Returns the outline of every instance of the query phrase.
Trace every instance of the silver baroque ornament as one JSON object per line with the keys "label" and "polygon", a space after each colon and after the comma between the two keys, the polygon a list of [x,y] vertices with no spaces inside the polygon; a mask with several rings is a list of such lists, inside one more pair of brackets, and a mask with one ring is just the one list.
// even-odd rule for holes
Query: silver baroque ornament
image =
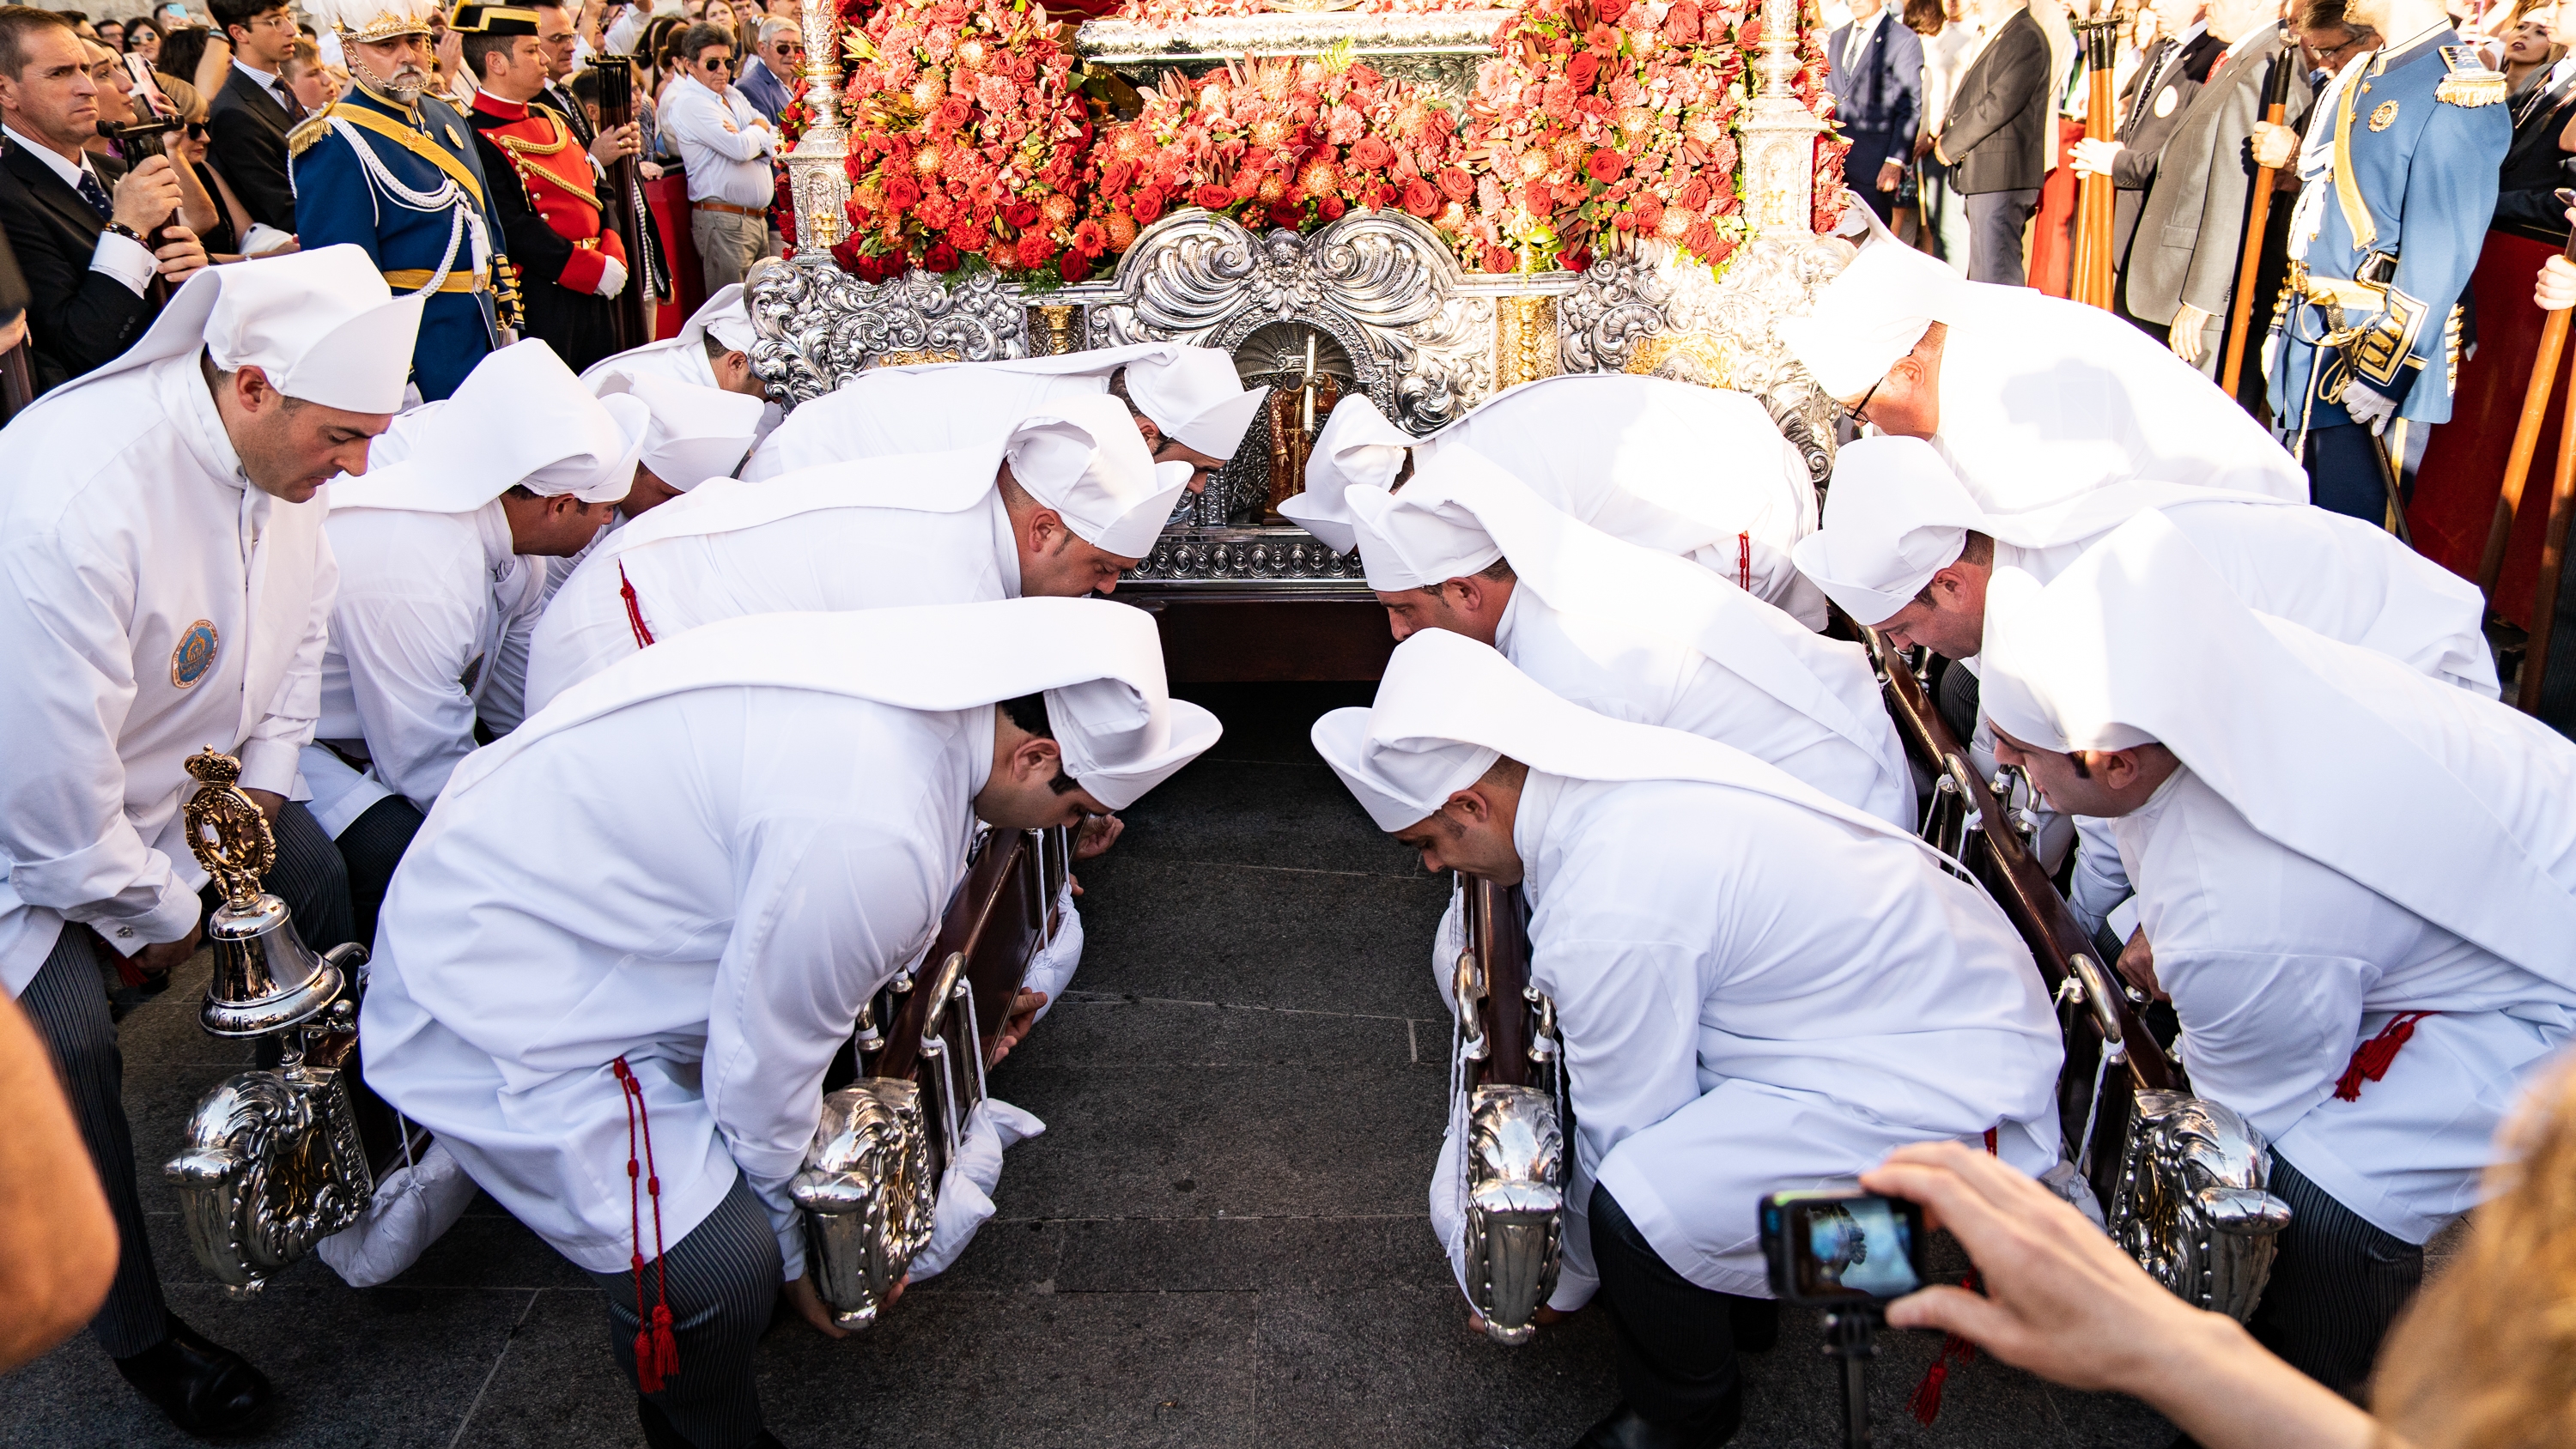
{"label": "silver baroque ornament", "polygon": [[843,379],[871,366],[948,360],[989,361],[1027,357],[1030,353],[1020,288],[987,271],[977,271],[951,287],[937,274],[917,270],[883,283],[869,284],[842,270],[824,250],[808,250],[792,262],[766,268],[746,292],[757,336],[750,357],[771,398],[791,406],[832,390]]}

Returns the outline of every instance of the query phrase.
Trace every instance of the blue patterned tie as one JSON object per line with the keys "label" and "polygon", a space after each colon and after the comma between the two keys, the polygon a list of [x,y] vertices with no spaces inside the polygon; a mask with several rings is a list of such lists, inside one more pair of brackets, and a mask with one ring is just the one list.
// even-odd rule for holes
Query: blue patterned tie
{"label": "blue patterned tie", "polygon": [[113,217],[113,207],[109,197],[94,173],[84,166],[81,171],[77,189],[80,196],[96,213],[103,223]]}

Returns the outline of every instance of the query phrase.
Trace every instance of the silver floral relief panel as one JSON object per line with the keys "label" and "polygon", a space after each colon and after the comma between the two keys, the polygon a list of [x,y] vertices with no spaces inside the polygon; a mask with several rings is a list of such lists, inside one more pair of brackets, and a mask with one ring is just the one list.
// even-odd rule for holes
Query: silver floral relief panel
{"label": "silver floral relief panel", "polygon": [[756,335],[750,357],[771,398],[790,407],[832,390],[843,379],[871,366],[951,360],[986,361],[1026,357],[1030,352],[1019,289],[984,271],[951,288],[936,274],[916,271],[882,284],[869,284],[839,269],[824,252],[808,252],[796,262],[766,267],[746,292]]}

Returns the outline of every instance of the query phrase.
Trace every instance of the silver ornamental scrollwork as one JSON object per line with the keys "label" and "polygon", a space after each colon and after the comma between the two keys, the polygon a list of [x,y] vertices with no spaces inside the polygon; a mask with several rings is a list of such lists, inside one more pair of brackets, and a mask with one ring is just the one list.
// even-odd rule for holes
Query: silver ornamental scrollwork
{"label": "silver ornamental scrollwork", "polygon": [[2180,1092],[2142,1090],[2135,1095],[2121,1174],[2107,1222],[2115,1241],[2153,1277],[2188,1303],[2245,1322],[2258,1306],[2277,1250],[2277,1236],[2290,1220],[2290,1207],[2268,1191],[2272,1155],[2261,1133],[2226,1105]]}
{"label": "silver ornamental scrollwork", "polygon": [[947,360],[987,361],[1027,357],[1029,350],[1021,290],[984,270],[950,287],[936,274],[916,270],[884,283],[870,284],[840,269],[826,253],[809,251],[793,261],[765,268],[747,290],[756,335],[750,357],[771,398],[791,406],[828,392],[846,377],[882,362]]}

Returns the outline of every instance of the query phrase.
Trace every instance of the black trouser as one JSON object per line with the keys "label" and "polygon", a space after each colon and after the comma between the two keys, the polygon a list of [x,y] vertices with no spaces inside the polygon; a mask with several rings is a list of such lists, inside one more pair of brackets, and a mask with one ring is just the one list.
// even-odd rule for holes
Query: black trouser
{"label": "black trouser", "polygon": [[[118,1225],[121,1255],[110,1291],[90,1329],[110,1357],[125,1358],[144,1351],[166,1339],[168,1319],[140,1206],[131,1136],[121,1096],[121,1057],[102,978],[102,953],[88,927],[66,923],[47,959],[18,1000],[50,1052]],[[289,803],[276,824],[278,857],[265,885],[289,904],[299,932],[317,951],[350,938],[346,878],[332,843],[303,805]]]}
{"label": "black trouser", "polygon": [[[757,1341],[772,1319],[782,1283],[782,1261],[770,1217],[739,1175],[729,1193],[707,1218],[669,1248],[658,1265],[648,1262],[642,1272],[642,1300],[649,1312],[667,1286],[679,1367],[658,1392],[639,1396],[639,1414],[656,1449],[673,1433],[694,1449],[745,1449],[760,1442],[764,1430],[752,1366]],[[634,1348],[638,1329],[638,1274],[622,1271],[590,1274],[603,1293],[609,1313],[612,1354],[632,1384],[635,1380]]]}
{"label": "black trouser", "polygon": [[[2387,483],[2378,460],[2384,443],[2363,424],[2346,423],[2312,428],[2307,436],[2306,456],[2302,460],[2311,482],[2313,504],[2385,528],[2389,511]],[[2400,497],[2411,497],[2412,481],[2429,438],[2429,426],[2415,421],[2404,429],[2404,456],[2395,460],[2401,481]]]}
{"label": "black trouser", "polygon": [[1720,1433],[1740,1410],[1734,1327],[1735,1305],[1753,1302],[1694,1284],[1664,1262],[1603,1185],[1596,1183],[1589,1200],[1589,1233],[1603,1303],[1619,1338],[1619,1382],[1625,1402],[1648,1422],[1694,1433]]}
{"label": "black trouser", "polygon": [[395,794],[377,802],[341,831],[335,841],[346,864],[355,939],[374,949],[378,917],[391,877],[425,818],[408,799]]}
{"label": "black trouser", "polygon": [[2370,1224],[2311,1182],[2276,1151],[2268,1189],[2289,1204],[2293,1217],[2279,1238],[2279,1254],[2250,1327],[2257,1339],[2287,1362],[2332,1389],[2358,1401],[2384,1334],[2422,1282],[2423,1250]]}

